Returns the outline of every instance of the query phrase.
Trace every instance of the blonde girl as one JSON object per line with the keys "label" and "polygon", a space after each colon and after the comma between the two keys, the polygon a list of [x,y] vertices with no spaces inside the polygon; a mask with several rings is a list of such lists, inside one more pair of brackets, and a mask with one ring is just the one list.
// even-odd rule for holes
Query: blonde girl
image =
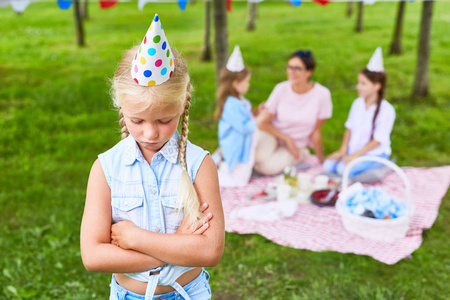
{"label": "blonde girl", "polygon": [[[395,119],[396,115],[393,106],[388,101],[384,99],[386,83],[386,74],[382,63],[381,48],[378,48],[375,52],[367,67],[362,70],[358,75],[358,80],[356,88],[359,96],[352,104],[345,126],[345,130],[341,146],[338,150],[329,155],[323,165],[324,171],[328,173],[336,173],[343,176],[346,165],[356,158],[363,155],[376,156],[388,159],[391,154],[391,142],[390,137]],[[354,176],[368,170],[381,166],[381,164],[376,162],[367,161],[356,164],[350,171],[349,175]]]}
{"label": "blonde girl", "polygon": [[[92,167],[88,183],[85,208],[81,228],[81,253],[84,265],[89,272],[112,272],[110,299],[174,299],[180,295],[185,299],[210,299],[211,293],[208,282],[209,274],[202,268],[219,264],[224,248],[224,221],[215,163],[205,151],[187,141],[191,85],[186,66],[178,53],[167,44],[164,36],[161,41],[155,38],[160,48],[164,49],[174,65],[173,73],[158,69],[151,71],[164,73],[168,79],[160,83],[150,82],[145,87],[139,84],[140,79],[132,78],[130,67],[142,49],[134,47],[125,53],[115,73],[112,84],[112,96],[114,105],[119,111],[119,120],[122,130],[122,140],[112,148],[99,156]],[[149,32],[156,27],[162,29],[156,14],[145,40],[148,44]],[[181,136],[176,132],[181,115]],[[161,68],[160,62],[156,61],[156,65]]]}
{"label": "blonde girl", "polygon": [[[256,125],[252,111],[251,103],[243,96],[248,90],[250,85],[251,74],[248,68],[244,66],[239,47],[236,46],[226,66],[220,71],[219,86],[217,92],[217,102],[215,116],[219,121],[218,128],[219,145],[223,156],[223,161],[219,165],[219,180],[220,186],[226,187],[239,186],[244,186],[249,182],[252,172],[254,160]],[[235,59],[242,63],[236,63]]]}

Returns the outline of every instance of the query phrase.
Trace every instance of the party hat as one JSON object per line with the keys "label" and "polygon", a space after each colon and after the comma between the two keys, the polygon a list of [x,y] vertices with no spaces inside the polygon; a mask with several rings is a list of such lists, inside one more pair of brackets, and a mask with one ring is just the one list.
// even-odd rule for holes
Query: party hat
{"label": "party hat", "polygon": [[144,38],[133,60],[131,68],[131,75],[136,83],[142,86],[152,86],[161,84],[167,81],[172,76],[174,69],[174,58],[161,24],[159,17],[156,13],[153,19],[153,21]]}
{"label": "party hat", "polygon": [[382,53],[382,49],[381,47],[377,47],[368,64],[367,67],[368,70],[374,72],[384,72],[383,60]]}
{"label": "party hat", "polygon": [[226,67],[229,71],[235,72],[239,72],[243,70],[244,68],[244,64],[240,48],[237,44],[228,60]]}

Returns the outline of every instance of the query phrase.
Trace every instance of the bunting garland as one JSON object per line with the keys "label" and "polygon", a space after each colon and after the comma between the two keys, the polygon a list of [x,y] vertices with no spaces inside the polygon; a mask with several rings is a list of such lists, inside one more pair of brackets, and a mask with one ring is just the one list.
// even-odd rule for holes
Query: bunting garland
{"label": "bunting garland", "polygon": [[[188,0],[138,0],[138,9],[142,11],[146,3],[153,2],[177,2],[180,9],[184,11],[186,8]],[[9,0],[10,3],[14,11],[19,14],[23,13],[28,6],[32,0]],[[292,5],[297,7],[301,5],[303,1],[310,2],[314,2],[318,4],[323,7],[334,1],[343,2],[347,0],[344,0],[288,0]],[[114,7],[118,2],[118,0],[99,0],[99,5],[100,9],[106,9]],[[70,8],[72,4],[73,0],[57,0],[57,4],[60,9],[66,10]],[[347,1],[354,2],[362,2],[366,5],[372,5],[380,0],[349,0]],[[232,12],[232,6],[233,0],[226,0],[226,9],[228,13]],[[410,2],[414,2],[416,0],[385,0],[383,1],[395,2],[406,1]],[[246,0],[250,3],[260,3],[265,0]],[[284,0],[271,0],[275,2],[282,1]],[[423,1],[434,1],[432,0],[420,0]],[[204,1],[213,1],[211,0],[201,0]]]}

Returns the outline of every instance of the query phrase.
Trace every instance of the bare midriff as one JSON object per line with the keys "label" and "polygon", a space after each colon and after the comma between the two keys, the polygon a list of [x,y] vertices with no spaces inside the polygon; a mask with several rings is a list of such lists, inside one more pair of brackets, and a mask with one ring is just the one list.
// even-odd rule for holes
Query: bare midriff
{"label": "bare midriff", "polygon": [[[138,294],[145,295],[146,290],[147,286],[147,282],[138,281],[124,274],[120,273],[115,273],[114,275],[118,284],[129,291]],[[178,283],[182,286],[184,286],[193,280],[200,275],[202,268],[198,267],[191,270],[181,275],[176,281]],[[162,294],[169,293],[175,290],[170,286],[164,286],[158,285],[155,290],[155,294]]]}

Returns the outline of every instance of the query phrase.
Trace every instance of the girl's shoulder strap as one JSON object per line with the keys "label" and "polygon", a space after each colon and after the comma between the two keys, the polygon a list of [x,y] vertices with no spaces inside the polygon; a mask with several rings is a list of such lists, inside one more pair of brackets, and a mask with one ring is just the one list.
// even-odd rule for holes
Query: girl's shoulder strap
{"label": "girl's shoulder strap", "polygon": [[209,152],[196,145],[192,144],[188,139],[186,147],[186,161],[188,173],[192,180],[193,183],[194,181],[197,173],[203,160],[206,156],[206,155],[210,154]]}

